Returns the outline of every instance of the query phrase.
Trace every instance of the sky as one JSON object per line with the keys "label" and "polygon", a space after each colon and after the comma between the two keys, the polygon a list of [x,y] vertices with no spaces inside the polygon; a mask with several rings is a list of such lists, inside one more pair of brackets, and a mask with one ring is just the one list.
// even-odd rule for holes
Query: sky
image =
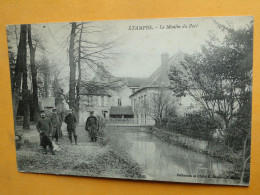
{"label": "sky", "polygon": [[[95,33],[91,39],[97,41],[108,41],[117,39],[120,43],[119,47],[112,49],[119,54],[114,61],[104,61],[104,64],[109,71],[115,76],[138,77],[149,77],[160,65],[162,53],[167,53],[171,56],[180,51],[191,54],[197,51],[200,51],[201,46],[208,38],[209,31],[215,32],[219,39],[225,35],[217,28],[213,21],[213,18],[207,17],[203,18],[182,18],[129,20],[99,21],[92,22],[91,25],[104,27],[106,31],[102,33]],[[49,23],[47,24],[32,24],[33,34],[37,34],[43,40],[45,47],[45,51],[37,51],[38,58],[43,55],[47,56],[52,61],[62,70],[61,77],[65,78],[69,76],[68,44],[69,46],[68,38],[70,31],[70,23]],[[237,28],[247,25],[252,19],[252,17],[247,17],[215,17],[214,19],[221,23],[231,25]],[[10,36],[9,39],[12,39],[10,44],[15,43],[14,38]]]}

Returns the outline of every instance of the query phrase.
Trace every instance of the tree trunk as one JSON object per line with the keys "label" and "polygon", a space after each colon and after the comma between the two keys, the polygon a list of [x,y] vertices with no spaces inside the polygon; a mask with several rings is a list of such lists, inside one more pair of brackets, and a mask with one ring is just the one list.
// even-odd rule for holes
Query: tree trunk
{"label": "tree trunk", "polygon": [[79,120],[80,98],[80,88],[82,76],[81,71],[81,44],[82,34],[83,28],[83,24],[81,24],[80,35],[79,34],[78,47],[78,79],[76,91],[77,92],[76,97],[76,108],[75,108],[77,120],[78,122]]}
{"label": "tree trunk", "polygon": [[48,83],[49,85],[48,80],[48,70],[46,69],[43,76],[43,80],[44,84],[43,82],[44,88],[44,97],[47,97],[45,98],[49,97],[49,88]]}
{"label": "tree trunk", "polygon": [[33,114],[34,117],[33,120],[35,123],[38,120],[39,116],[39,110],[38,97],[38,93],[37,76],[37,72],[35,64],[35,60],[36,46],[34,48],[32,44],[31,33],[31,26],[29,23],[28,28],[28,42],[30,50],[30,60],[31,70],[32,78],[33,96],[33,109],[32,109],[34,113]]}
{"label": "tree trunk", "polygon": [[20,38],[18,49],[16,64],[15,71],[13,86],[12,85],[13,91],[12,98],[13,106],[13,110],[14,122],[16,122],[17,112],[20,97],[21,87],[21,82],[23,67],[26,66],[26,44],[27,26],[25,25],[21,25]]}
{"label": "tree trunk", "polygon": [[[30,129],[30,116],[29,99],[29,98],[28,82],[27,81],[28,77],[27,70],[27,65],[25,60],[25,63],[23,65],[23,75],[22,92],[23,108],[24,113],[23,124],[23,129]],[[25,46],[25,54],[27,49]]]}
{"label": "tree trunk", "polygon": [[76,75],[76,66],[74,54],[75,49],[74,47],[75,43],[75,39],[76,23],[74,22],[73,21],[72,25],[70,37],[69,55],[69,59],[70,73],[69,93],[69,107],[74,110],[75,108],[75,95],[76,79],[75,81]]}

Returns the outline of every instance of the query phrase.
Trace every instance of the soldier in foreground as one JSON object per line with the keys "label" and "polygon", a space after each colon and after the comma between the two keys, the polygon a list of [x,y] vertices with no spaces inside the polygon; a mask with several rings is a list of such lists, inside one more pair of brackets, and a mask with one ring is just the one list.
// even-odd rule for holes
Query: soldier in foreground
{"label": "soldier in foreground", "polygon": [[96,117],[94,116],[94,112],[92,111],[91,110],[90,115],[87,119],[86,123],[85,130],[88,131],[89,136],[91,140],[91,142],[95,142],[97,141],[97,137],[98,127],[99,129],[98,125],[98,121]]}
{"label": "soldier in foreground", "polygon": [[44,111],[40,111],[40,119],[38,121],[36,126],[37,130],[40,134],[40,144],[43,148],[44,149],[44,153],[47,154],[47,146],[49,146],[50,150],[52,155],[56,155],[55,154],[53,150],[53,145],[51,140],[52,132],[52,125],[50,120],[45,116],[45,112]]}
{"label": "soldier in foreground", "polygon": [[75,145],[77,145],[77,141],[76,128],[77,119],[76,118],[72,112],[72,110],[70,109],[68,110],[68,114],[65,118],[65,122],[67,125],[67,132],[68,130],[69,139],[72,145],[72,133],[75,141]]}

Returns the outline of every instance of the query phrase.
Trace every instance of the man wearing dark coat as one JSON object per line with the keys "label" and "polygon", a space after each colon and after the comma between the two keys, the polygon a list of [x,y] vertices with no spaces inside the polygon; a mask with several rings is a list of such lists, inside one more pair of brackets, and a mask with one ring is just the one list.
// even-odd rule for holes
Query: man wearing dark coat
{"label": "man wearing dark coat", "polygon": [[50,149],[52,154],[55,155],[54,151],[53,150],[53,145],[51,140],[52,132],[52,125],[50,120],[45,116],[45,112],[44,111],[40,111],[40,118],[37,122],[37,123],[36,127],[38,132],[40,133],[40,144],[43,148],[46,155],[47,153],[47,147],[48,145]]}
{"label": "man wearing dark coat", "polygon": [[70,108],[68,111],[69,113],[68,114],[65,118],[65,122],[67,125],[67,129],[69,137],[69,139],[72,145],[72,133],[75,141],[75,145],[77,145],[77,141],[76,128],[77,119],[76,118],[72,112],[72,110]]}
{"label": "man wearing dark coat", "polygon": [[50,119],[50,120],[52,124],[53,130],[52,134],[52,138],[55,138],[56,139],[56,143],[58,144],[58,140],[61,136],[61,124],[62,122],[60,118],[57,114],[56,109],[53,109],[52,112]]}
{"label": "man wearing dark coat", "polygon": [[96,142],[97,140],[97,133],[99,128],[98,123],[98,122],[97,118],[93,115],[95,113],[92,111],[91,110],[90,115],[87,119],[86,122],[85,130],[88,131],[90,139],[91,139],[91,142]]}

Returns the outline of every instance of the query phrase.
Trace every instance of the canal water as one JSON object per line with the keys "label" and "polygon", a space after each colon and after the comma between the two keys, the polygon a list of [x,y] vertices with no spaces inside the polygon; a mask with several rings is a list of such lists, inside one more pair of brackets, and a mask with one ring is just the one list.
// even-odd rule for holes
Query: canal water
{"label": "canal water", "polygon": [[146,176],[147,181],[148,180],[167,181],[201,183],[218,184],[226,184],[231,185],[238,184],[239,180],[227,179],[226,172],[232,169],[232,164],[187,149],[163,142],[157,138],[147,130],[139,127],[109,127],[106,131],[107,136],[109,136],[117,147],[128,152],[132,159],[138,163]]}

